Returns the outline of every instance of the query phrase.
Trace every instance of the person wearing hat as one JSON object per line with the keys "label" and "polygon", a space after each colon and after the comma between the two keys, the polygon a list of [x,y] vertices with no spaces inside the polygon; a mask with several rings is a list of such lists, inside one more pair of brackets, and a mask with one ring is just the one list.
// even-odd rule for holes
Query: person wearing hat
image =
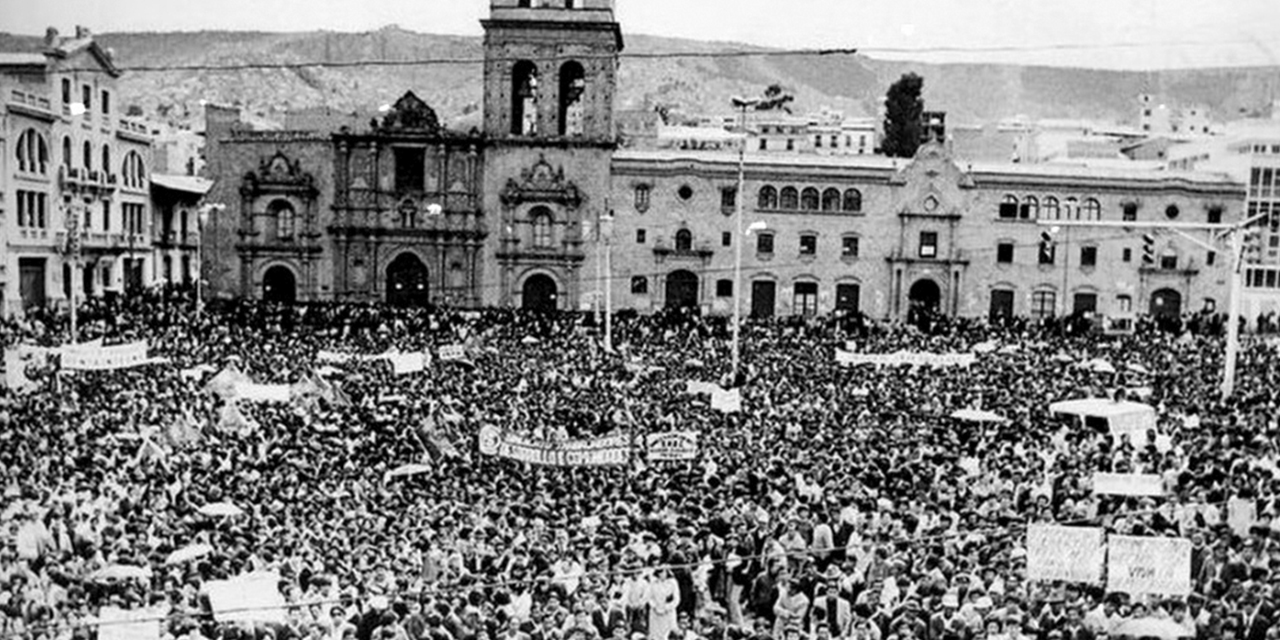
{"label": "person wearing hat", "polygon": [[775,617],[774,630],[775,637],[782,637],[788,626],[794,624],[798,629],[808,612],[810,605],[809,599],[786,572],[779,576],[777,584],[777,597],[773,605],[773,612]]}
{"label": "person wearing hat", "polygon": [[967,623],[958,613],[959,607],[959,599],[956,591],[950,589],[941,598],[941,610],[933,614],[929,620],[929,638],[940,638],[946,633],[955,633],[962,636],[966,635]]}

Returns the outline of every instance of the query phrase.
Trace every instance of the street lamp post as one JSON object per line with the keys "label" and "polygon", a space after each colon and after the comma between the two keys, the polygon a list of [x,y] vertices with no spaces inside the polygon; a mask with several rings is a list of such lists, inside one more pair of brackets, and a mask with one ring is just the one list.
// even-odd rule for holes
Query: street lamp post
{"label": "street lamp post", "polygon": [[743,204],[745,188],[745,150],[748,140],[746,129],[746,115],[748,110],[758,104],[759,100],[740,97],[733,97],[732,104],[740,112],[739,127],[743,136],[739,150],[737,184],[735,196],[735,210],[736,226],[734,276],[734,299],[732,345],[732,380],[736,387],[739,379],[741,359],[740,354],[741,342],[740,338],[741,326],[741,281],[742,245],[745,240],[743,224],[744,210]]}
{"label": "street lamp post", "polygon": [[612,327],[612,279],[611,256],[611,244],[614,219],[611,210],[599,220],[599,229],[604,247],[604,269],[605,273],[604,284],[604,301],[605,315],[604,319],[605,333],[605,348],[607,352],[613,352]]}
{"label": "street lamp post", "polygon": [[76,283],[76,272],[79,266],[81,245],[79,230],[79,214],[71,206],[65,206],[64,211],[64,223],[67,233],[66,255],[71,267],[68,271],[68,281],[66,285],[69,297],[70,341],[73,345],[78,342],[78,330]]}

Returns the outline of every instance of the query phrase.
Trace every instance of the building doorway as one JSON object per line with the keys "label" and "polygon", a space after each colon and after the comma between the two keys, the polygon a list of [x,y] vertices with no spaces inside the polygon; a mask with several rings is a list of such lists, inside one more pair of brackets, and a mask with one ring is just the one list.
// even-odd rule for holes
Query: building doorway
{"label": "building doorway", "polygon": [[1180,293],[1172,289],[1160,289],[1153,293],[1151,300],[1150,311],[1150,315],[1159,319],[1176,319],[1181,317],[1182,307],[1182,297]]}
{"label": "building doorway", "polygon": [[836,284],[836,297],[835,310],[839,313],[850,315],[856,315],[860,310],[860,284]]}
{"label": "building doorway", "polygon": [[522,288],[522,307],[527,310],[549,313],[558,310],[558,288],[555,282],[551,277],[544,274],[535,274],[526,279]]}
{"label": "building doorway", "polygon": [[262,297],[263,301],[285,304],[293,304],[296,300],[296,279],[292,270],[285,266],[277,265],[268,269],[264,275],[262,286]]}
{"label": "building doorway", "polygon": [[695,274],[686,270],[678,270],[667,275],[666,282],[666,293],[665,304],[668,309],[695,308],[699,306],[699,280]]}
{"label": "building doorway", "polygon": [[406,252],[400,254],[388,265],[386,273],[386,299],[389,304],[396,306],[422,307],[430,303],[429,271],[421,260],[414,253]]}
{"label": "building doorway", "polygon": [[922,279],[913,284],[909,292],[909,308],[911,312],[932,314],[938,312],[941,299],[941,293],[937,283],[929,279]]}
{"label": "building doorway", "polygon": [[776,283],[772,281],[761,280],[752,282],[751,316],[757,318],[769,318],[774,315],[776,306]]}
{"label": "building doorway", "polygon": [[42,258],[19,258],[20,297],[24,306],[42,306],[47,302],[45,285],[46,281],[46,260]]}
{"label": "building doorway", "polygon": [[1014,314],[1014,291],[1005,289],[991,290],[991,298],[989,312],[989,318],[990,322],[995,323],[1006,321],[1012,318]]}

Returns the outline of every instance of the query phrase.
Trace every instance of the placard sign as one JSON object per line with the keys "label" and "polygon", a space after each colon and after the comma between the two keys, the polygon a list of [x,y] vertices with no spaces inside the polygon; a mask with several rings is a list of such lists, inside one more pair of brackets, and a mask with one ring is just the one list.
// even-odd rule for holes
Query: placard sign
{"label": "placard sign", "polygon": [[1106,552],[1104,530],[1100,528],[1072,527],[1038,524],[1028,525],[1026,542],[1027,558],[1027,577],[1032,580],[1047,581],[1061,581],[1092,584],[1101,584]]}
{"label": "placard sign", "polygon": [[1181,538],[1155,538],[1120,536],[1110,536],[1108,543],[1107,591],[1137,595],[1148,594],[1185,597],[1191,593],[1191,566],[1192,544],[1190,540]]}
{"label": "placard sign", "polygon": [[646,435],[647,458],[652,461],[691,460],[696,458],[698,454],[698,433],[694,431],[671,432]]}

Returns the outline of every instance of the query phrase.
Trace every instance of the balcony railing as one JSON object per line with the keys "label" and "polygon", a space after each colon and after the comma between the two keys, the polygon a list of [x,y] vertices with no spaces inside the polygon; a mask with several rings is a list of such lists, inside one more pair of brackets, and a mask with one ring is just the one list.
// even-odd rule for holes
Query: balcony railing
{"label": "balcony railing", "polygon": [[14,89],[11,93],[11,100],[14,104],[21,105],[47,112],[51,112],[51,101],[46,97]]}

